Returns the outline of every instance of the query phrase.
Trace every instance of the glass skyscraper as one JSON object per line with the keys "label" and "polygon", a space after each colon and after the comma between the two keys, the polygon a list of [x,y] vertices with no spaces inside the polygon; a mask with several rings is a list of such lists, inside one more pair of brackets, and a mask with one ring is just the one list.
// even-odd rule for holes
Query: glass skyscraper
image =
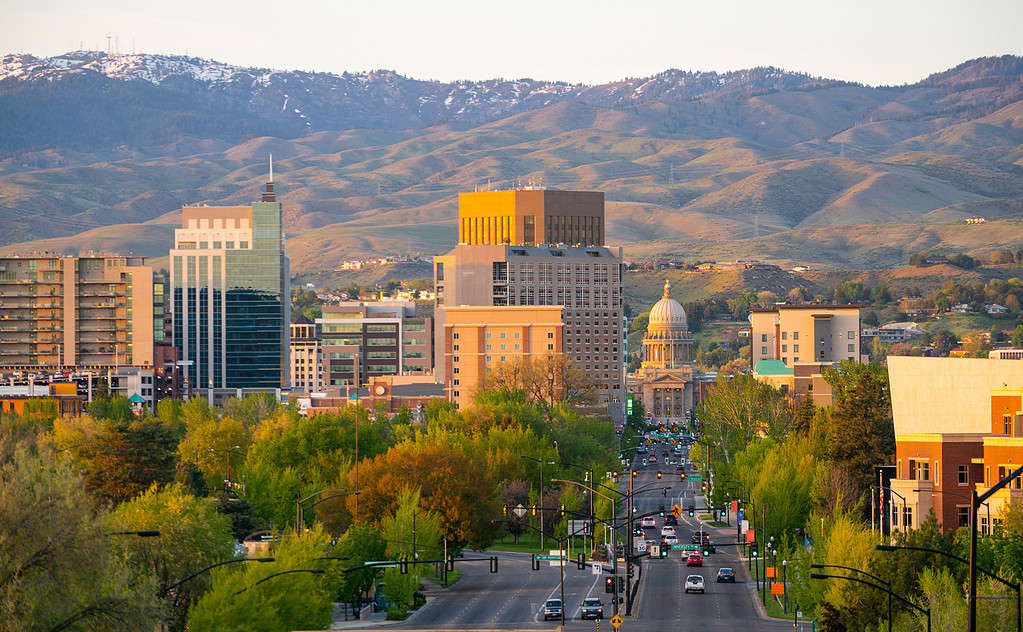
{"label": "glass skyscraper", "polygon": [[246,207],[185,206],[182,210],[182,228],[175,230],[175,248],[170,252],[171,268],[173,339],[182,366],[192,389],[217,388],[275,388],[287,386],[290,312],[289,263],[281,227],[281,204],[276,201],[273,183],[268,182],[261,201]]}

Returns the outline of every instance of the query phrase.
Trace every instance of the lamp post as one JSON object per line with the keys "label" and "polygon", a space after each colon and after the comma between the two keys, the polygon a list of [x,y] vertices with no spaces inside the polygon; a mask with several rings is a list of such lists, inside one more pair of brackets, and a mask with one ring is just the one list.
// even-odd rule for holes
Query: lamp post
{"label": "lamp post", "polygon": [[[539,465],[540,483],[538,492],[539,496],[540,518],[540,550],[543,551],[544,547],[544,515],[543,492],[543,485],[544,481],[543,472],[543,465],[545,464],[545,460],[525,455],[520,455],[520,458],[537,462]],[[547,464],[556,464],[552,461],[548,461]]]}
{"label": "lamp post", "polygon": [[231,460],[231,455],[237,453],[241,452],[241,445],[235,445],[227,448],[217,448],[211,447],[206,450],[210,453],[217,453],[224,452],[227,456],[226,478],[223,484],[222,491],[226,497],[227,489],[231,482],[230,476]]}
{"label": "lamp post", "polygon": [[134,531],[123,531],[111,532],[104,534],[108,536],[119,535],[134,535],[140,537],[159,537],[162,533],[158,530],[136,530]]}
{"label": "lamp post", "polygon": [[[905,517],[907,505],[907,501],[905,497],[898,492],[894,491],[890,486],[873,485],[870,489],[888,490],[890,494],[898,497],[902,501],[903,505],[902,519],[894,522],[905,522]],[[883,515],[879,517],[881,518],[879,527],[883,532]],[[892,528],[898,526],[895,524],[890,524],[889,536],[894,529]]]}
{"label": "lamp post", "polygon": [[891,631],[892,627],[892,600],[893,594],[891,591],[891,582],[883,579],[877,576],[860,569],[834,564],[811,564],[811,568],[819,569],[826,568],[837,568],[859,573],[875,580],[885,585],[888,593],[888,630]]}
{"label": "lamp post", "polygon": [[593,557],[595,548],[595,540],[593,514],[593,490],[592,486],[593,482],[593,469],[576,464],[561,461],[559,465],[577,468],[587,473],[588,477],[589,486],[585,487],[590,493],[589,497],[590,513],[590,535],[591,545],[590,556]]}
{"label": "lamp post", "polygon": [[[966,564],[970,564],[970,560],[946,551],[925,547],[887,545],[876,545],[875,548],[880,551],[888,552],[902,550],[911,550],[927,552],[943,555],[955,560]],[[982,567],[976,566],[976,570],[1001,583],[1016,591],[1017,595],[1017,604],[1016,627],[1018,632],[1020,631],[1023,620],[1021,617],[1021,588],[1019,584],[1009,581]]]}
{"label": "lamp post", "polygon": [[245,558],[233,559],[220,562],[207,566],[167,586],[160,591],[160,596],[164,596],[172,590],[203,573],[220,566],[236,563],[251,562],[259,562],[263,563],[276,561],[274,557],[269,557],[265,558]]}
{"label": "lamp post", "polygon": [[972,490],[971,495],[970,520],[969,579],[968,603],[969,607],[969,632],[976,632],[976,610],[977,552],[977,510],[980,503],[986,500],[1006,486],[1013,480],[1023,475],[1023,467],[1020,467],[991,487],[983,494],[978,496],[976,489]]}
{"label": "lamp post", "polygon": [[278,576],[295,573],[302,573],[321,574],[325,573],[325,569],[292,569],[275,573],[261,579],[253,584],[235,592],[233,596],[236,596],[247,590]]}
{"label": "lamp post", "polygon": [[894,597],[907,605],[925,614],[927,618],[927,632],[931,632],[931,612],[929,608],[923,608],[899,595],[894,593],[888,588],[856,577],[846,576],[841,576],[813,573],[809,576],[813,579],[840,579],[857,582],[883,591],[888,593],[890,597]]}
{"label": "lamp post", "polygon": [[323,493],[331,493],[331,495],[318,499],[310,505],[310,509],[318,504],[337,497],[352,495],[359,496],[360,490],[351,491],[347,489],[324,489],[316,492],[296,502],[296,534],[301,531],[304,516],[303,503]]}

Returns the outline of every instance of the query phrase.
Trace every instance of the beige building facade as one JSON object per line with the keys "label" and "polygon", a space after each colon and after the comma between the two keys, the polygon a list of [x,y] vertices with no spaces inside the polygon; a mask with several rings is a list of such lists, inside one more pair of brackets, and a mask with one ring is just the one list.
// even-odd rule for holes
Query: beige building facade
{"label": "beige building facade", "polygon": [[322,354],[317,333],[317,325],[313,323],[291,323],[290,328],[290,385],[294,390],[306,392],[323,392],[323,377]]}
{"label": "beige building facade", "polygon": [[162,320],[154,322],[153,272],[142,257],[125,257],[114,255],[75,257],[56,255],[0,258],[0,367],[31,369],[69,367],[101,369],[120,366],[152,366],[154,357],[154,327],[162,327]]}
{"label": "beige building facade", "polygon": [[860,361],[859,310],[858,306],[840,305],[811,305],[777,305],[771,308],[755,310],[750,314],[751,332],[751,362],[754,367],[760,360],[781,360],[787,367],[800,363],[826,363],[847,360]]}
{"label": "beige building facade", "polygon": [[505,306],[495,307],[451,306],[444,309],[445,317],[442,329],[442,346],[445,363],[444,381],[446,397],[460,407],[469,406],[488,368],[526,358],[563,353],[563,308],[559,306]]}

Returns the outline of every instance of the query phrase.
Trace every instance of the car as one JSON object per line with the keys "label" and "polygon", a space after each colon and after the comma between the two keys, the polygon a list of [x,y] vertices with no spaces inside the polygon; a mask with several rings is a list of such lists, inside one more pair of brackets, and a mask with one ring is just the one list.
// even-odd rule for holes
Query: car
{"label": "car", "polygon": [[685,593],[696,592],[705,593],[705,582],[703,577],[699,575],[690,575],[686,578],[685,585]]}
{"label": "car", "polygon": [[669,535],[676,536],[677,534],[675,527],[669,525],[665,525],[661,530],[661,537]]}
{"label": "car", "polygon": [[653,517],[646,517],[641,520],[641,528],[655,528],[656,524]]}
{"label": "car", "polygon": [[690,542],[696,544],[702,543],[706,544],[710,542],[710,536],[706,533],[702,533],[698,532],[691,535]]}
{"label": "car", "polygon": [[662,537],[662,545],[668,546],[678,544],[679,542],[677,536],[669,534]]}
{"label": "car", "polygon": [[581,619],[603,619],[603,612],[602,603],[599,598],[585,598],[582,603],[581,610]]}
{"label": "car", "polygon": [[563,605],[561,599],[549,599],[544,603],[543,610],[544,620],[555,619],[562,617]]}
{"label": "car", "polygon": [[645,539],[645,541],[648,548],[653,545],[657,545],[657,541],[653,539],[649,538]]}
{"label": "car", "polygon": [[731,568],[724,567],[719,569],[716,580],[718,583],[727,582],[735,583],[735,571]]}
{"label": "car", "polygon": [[686,560],[686,567],[694,566],[703,567],[703,559],[701,555],[697,553],[690,553]]}
{"label": "car", "polygon": [[670,526],[674,526],[678,524],[677,518],[673,514],[669,513],[665,517],[665,524]]}

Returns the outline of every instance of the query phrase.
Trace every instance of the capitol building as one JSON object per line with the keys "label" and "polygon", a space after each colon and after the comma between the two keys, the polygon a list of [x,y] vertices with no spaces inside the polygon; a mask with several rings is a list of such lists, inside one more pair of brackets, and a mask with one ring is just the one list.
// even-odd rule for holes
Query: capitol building
{"label": "capitol building", "polygon": [[693,364],[693,338],[689,329],[685,310],[679,302],[670,297],[671,283],[665,280],[664,295],[650,310],[648,327],[642,341],[642,363],[639,369],[628,376],[628,389],[635,401],[641,401],[647,417],[657,422],[683,421],[699,401],[700,384],[705,376]]}

